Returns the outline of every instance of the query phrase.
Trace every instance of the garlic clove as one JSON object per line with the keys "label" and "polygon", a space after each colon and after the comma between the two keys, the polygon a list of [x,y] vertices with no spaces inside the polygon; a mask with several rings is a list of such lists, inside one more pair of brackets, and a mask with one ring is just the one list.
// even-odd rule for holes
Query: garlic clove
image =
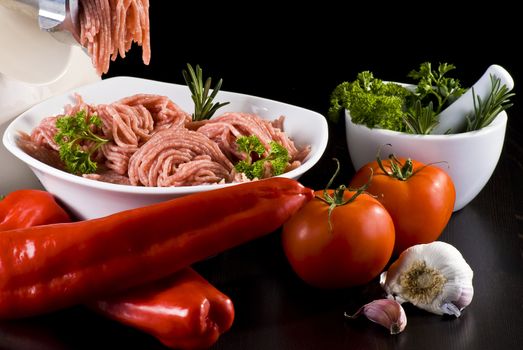
{"label": "garlic clove", "polygon": [[389,329],[391,334],[397,334],[401,332],[405,329],[407,322],[406,315],[402,306],[397,301],[390,299],[378,299],[380,300],[375,300],[361,307],[355,314],[351,315],[345,313],[345,317],[352,319],[356,318],[361,314],[365,315],[368,319]]}
{"label": "garlic clove", "polygon": [[473,296],[473,287],[472,283],[473,271],[456,248],[449,244],[437,241],[427,244],[419,244],[406,249],[390,267],[388,271],[380,276],[380,283],[389,296],[400,302],[409,302],[422,309],[440,315],[447,314],[459,317],[463,309],[471,303]]}
{"label": "garlic clove", "polygon": [[443,311],[443,313],[451,315],[455,315],[453,316],[458,317],[461,315],[461,311],[457,306],[450,302],[443,304],[441,307]]}

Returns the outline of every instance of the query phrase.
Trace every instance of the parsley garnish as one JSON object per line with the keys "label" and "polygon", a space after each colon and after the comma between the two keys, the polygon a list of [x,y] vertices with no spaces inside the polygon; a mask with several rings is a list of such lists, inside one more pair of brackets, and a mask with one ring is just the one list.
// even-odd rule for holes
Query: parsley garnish
{"label": "parsley garnish", "polygon": [[236,141],[239,151],[245,154],[245,158],[234,165],[237,172],[243,173],[251,180],[256,178],[260,179],[263,178],[264,172],[264,165],[267,161],[270,163],[272,170],[272,176],[275,176],[283,174],[290,160],[287,149],[277,142],[273,141],[270,142],[270,150],[268,154],[265,158],[261,158],[266,150],[264,146],[256,135],[238,137]]}
{"label": "parsley garnish", "polygon": [[59,155],[65,166],[68,171],[74,174],[81,174],[94,173],[97,168],[97,163],[90,158],[107,140],[97,135],[93,131],[94,127],[100,128],[102,125],[101,119],[95,114],[88,117],[85,110],[82,110],[71,116],[67,115],[56,119],[56,127],[58,131],[54,138],[59,148]]}
{"label": "parsley garnish", "polygon": [[416,89],[416,99],[421,101],[423,106],[428,106],[430,102],[433,102],[435,115],[439,114],[441,111],[464,93],[466,89],[462,88],[458,79],[451,78],[445,75],[456,68],[453,64],[440,63],[437,70],[433,70],[430,62],[425,62],[420,65],[419,71],[412,70],[407,76],[410,77],[419,82]]}

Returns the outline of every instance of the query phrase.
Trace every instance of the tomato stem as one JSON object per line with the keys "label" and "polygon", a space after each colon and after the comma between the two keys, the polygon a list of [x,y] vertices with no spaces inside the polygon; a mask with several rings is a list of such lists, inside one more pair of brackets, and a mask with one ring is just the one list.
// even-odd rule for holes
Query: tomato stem
{"label": "tomato stem", "polygon": [[331,216],[333,211],[336,207],[345,205],[352,202],[360,195],[366,191],[369,186],[371,182],[373,173],[371,168],[371,173],[369,177],[369,181],[362,186],[356,189],[348,189],[355,192],[349,199],[344,200],[344,194],[347,189],[347,187],[343,184],[333,190],[333,195],[330,195],[328,191],[337,175],[339,174],[340,168],[340,163],[338,159],[334,158],[332,159],[337,163],[337,167],[335,172],[329,181],[326,187],[323,191],[323,197],[317,196],[315,197],[329,205],[328,216],[329,231],[332,232],[332,225]]}
{"label": "tomato stem", "polygon": [[[403,165],[400,160],[393,154],[389,154],[388,158],[390,163],[390,171],[386,170],[383,164],[381,157],[381,146],[380,146],[377,153],[376,158],[377,164],[384,174],[390,177],[403,181],[405,181],[413,175],[413,162],[409,157]],[[386,146],[393,146],[390,144],[386,144]]]}
{"label": "tomato stem", "polygon": [[[382,162],[381,155],[380,156],[382,146],[380,146],[377,153],[376,158],[377,163],[379,167],[383,172],[387,176],[397,179],[401,181],[405,181],[409,179],[409,178],[425,168],[425,167],[440,163],[448,163],[444,161],[430,163],[418,168],[415,172],[413,169],[413,162],[411,158],[407,159],[404,164],[393,154],[389,154],[388,158],[389,160],[390,171],[386,170]],[[393,146],[390,144],[386,144],[386,146]]]}

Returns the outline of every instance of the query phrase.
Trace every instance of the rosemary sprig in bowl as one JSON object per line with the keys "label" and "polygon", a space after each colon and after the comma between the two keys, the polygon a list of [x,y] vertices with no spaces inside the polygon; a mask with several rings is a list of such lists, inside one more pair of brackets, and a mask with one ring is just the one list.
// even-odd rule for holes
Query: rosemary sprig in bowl
{"label": "rosemary sprig in bowl", "polygon": [[467,116],[467,131],[479,130],[489,125],[496,117],[500,112],[510,108],[513,104],[510,100],[515,94],[510,92],[506,85],[501,85],[501,81],[497,76],[490,75],[491,85],[491,89],[490,93],[486,99],[482,100],[480,96],[475,94],[473,87],[472,90],[474,107],[474,112]]}
{"label": "rosemary sprig in bowl", "polygon": [[426,135],[431,133],[434,128],[438,124],[438,120],[436,112],[434,111],[432,101],[426,106],[422,106],[421,100],[417,100],[414,105],[407,110],[404,117],[404,121],[406,125],[409,132],[413,134],[421,134]]}
{"label": "rosemary sprig in bowl", "polygon": [[213,103],[213,101],[221,87],[222,83],[222,78],[218,82],[209,96],[209,93],[211,88],[212,80],[209,76],[206,80],[204,85],[203,80],[203,72],[199,65],[196,65],[196,70],[189,64],[187,64],[187,70],[183,70],[182,73],[185,81],[191,92],[195,107],[192,117],[193,121],[202,121],[200,120],[210,119],[217,109],[218,109],[230,103],[229,102],[221,103]]}

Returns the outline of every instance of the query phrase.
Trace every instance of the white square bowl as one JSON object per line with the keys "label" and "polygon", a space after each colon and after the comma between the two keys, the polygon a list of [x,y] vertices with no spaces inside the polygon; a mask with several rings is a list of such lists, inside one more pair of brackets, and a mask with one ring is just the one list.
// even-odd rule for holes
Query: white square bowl
{"label": "white square bowl", "polygon": [[[63,113],[63,107],[74,102],[74,93],[80,94],[86,102],[92,104],[111,103],[121,98],[140,93],[166,95],[187,112],[193,112],[193,103],[187,86],[129,77],[116,77],[91,84],[49,99],[33,107],[15,119],[7,128],[3,137],[3,142],[7,150],[23,162],[27,164],[37,177],[45,189],[53,194],[60,200],[80,219],[87,219],[105,216],[113,213],[154,203],[193,193],[205,191],[235,184],[223,184],[174,187],[144,187],[112,184],[88,179],[65,172],[45,164],[25,153],[16,143],[20,131],[29,133],[46,117]],[[230,101],[228,105],[220,109],[220,113],[231,111],[254,113],[265,119],[272,120],[285,115],[284,130],[298,146],[310,145],[312,150],[301,166],[280,176],[297,179],[313,166],[321,157],[325,150],[328,140],[328,127],[325,118],[319,113],[299,107],[263,98],[231,92],[219,91],[215,101]]]}

